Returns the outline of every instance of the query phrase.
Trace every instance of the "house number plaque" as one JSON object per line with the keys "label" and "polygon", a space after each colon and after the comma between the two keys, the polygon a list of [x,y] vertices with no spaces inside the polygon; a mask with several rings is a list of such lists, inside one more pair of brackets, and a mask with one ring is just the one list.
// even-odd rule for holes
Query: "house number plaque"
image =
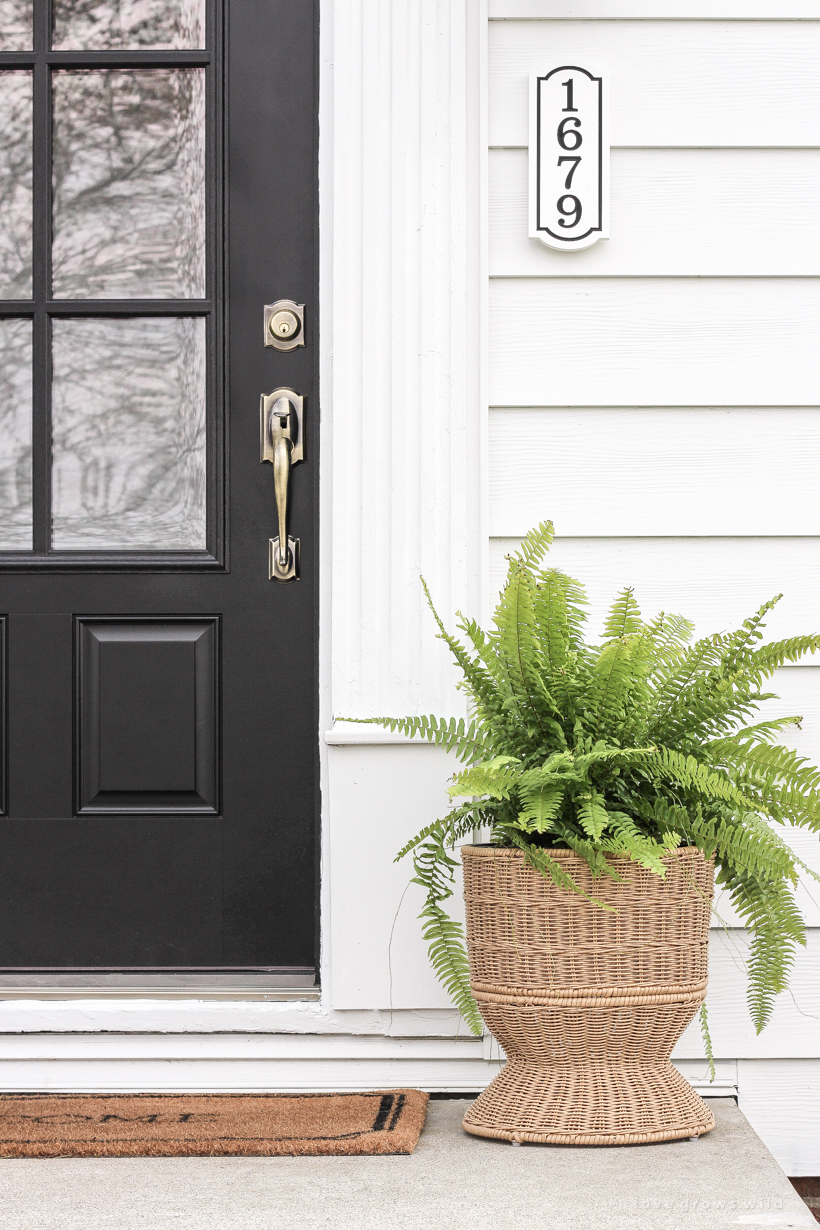
{"label": "house number plaque", "polygon": [[602,76],[577,66],[563,65],[544,74],[532,73],[530,86],[529,201],[529,236],[553,248],[569,251],[583,249],[608,236],[609,217],[609,149],[605,86]]}

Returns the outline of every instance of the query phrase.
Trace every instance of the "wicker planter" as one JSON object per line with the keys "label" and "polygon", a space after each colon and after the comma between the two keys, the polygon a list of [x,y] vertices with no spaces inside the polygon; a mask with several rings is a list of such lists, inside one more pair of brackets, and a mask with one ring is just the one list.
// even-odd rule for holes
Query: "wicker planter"
{"label": "wicker planter", "polygon": [[706,992],[709,912],[713,888],[713,867],[697,850],[686,848],[670,856],[665,880],[624,859],[613,860],[622,880],[592,880],[585,862],[571,851],[553,851],[583,890],[616,908],[607,912],[578,896],[561,891],[525,864],[521,851],[479,846],[462,847],[471,987],[487,1026],[506,1052],[508,1062],[473,1105],[462,1123],[467,1132],[491,1138],[556,1144],[613,1145],[650,1142],[700,1135],[714,1128],[713,1114],[668,1060],[673,1047],[699,1008]]}

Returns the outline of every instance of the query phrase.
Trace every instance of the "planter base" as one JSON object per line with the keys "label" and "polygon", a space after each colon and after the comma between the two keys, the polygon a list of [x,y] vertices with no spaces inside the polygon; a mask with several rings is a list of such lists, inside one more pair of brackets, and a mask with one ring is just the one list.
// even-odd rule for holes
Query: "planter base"
{"label": "planter base", "polygon": [[710,1110],[670,1062],[572,1065],[568,1064],[540,1065],[530,1060],[511,1059],[471,1107],[463,1121],[463,1129],[473,1135],[508,1141],[585,1146],[639,1144],[699,1136],[713,1129],[716,1123]]}

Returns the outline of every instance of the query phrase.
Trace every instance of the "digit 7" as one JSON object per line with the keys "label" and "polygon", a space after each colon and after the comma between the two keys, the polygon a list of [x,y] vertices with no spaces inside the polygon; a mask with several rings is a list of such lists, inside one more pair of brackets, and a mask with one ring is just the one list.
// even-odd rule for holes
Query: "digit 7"
{"label": "digit 7", "polygon": [[572,180],[577,167],[581,160],[581,156],[562,156],[558,158],[558,164],[559,168],[564,162],[569,162],[574,164],[569,171],[565,180],[565,187],[568,191],[572,185]]}

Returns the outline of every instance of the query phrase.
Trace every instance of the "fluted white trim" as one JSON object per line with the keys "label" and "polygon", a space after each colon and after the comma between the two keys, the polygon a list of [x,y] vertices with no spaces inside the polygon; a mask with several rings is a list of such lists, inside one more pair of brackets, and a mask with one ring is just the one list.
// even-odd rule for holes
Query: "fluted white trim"
{"label": "fluted white trim", "polygon": [[486,586],[485,427],[481,336],[486,286],[483,234],[484,172],[481,75],[486,23],[485,0],[336,0],[333,9],[333,97],[332,216],[324,233],[331,245],[331,320],[323,319],[323,339],[332,328],[332,361],[322,389],[323,412],[332,416],[332,707],[334,717],[461,711],[453,671],[426,606],[418,577],[424,574],[441,613],[452,623],[457,608],[479,615]]}

